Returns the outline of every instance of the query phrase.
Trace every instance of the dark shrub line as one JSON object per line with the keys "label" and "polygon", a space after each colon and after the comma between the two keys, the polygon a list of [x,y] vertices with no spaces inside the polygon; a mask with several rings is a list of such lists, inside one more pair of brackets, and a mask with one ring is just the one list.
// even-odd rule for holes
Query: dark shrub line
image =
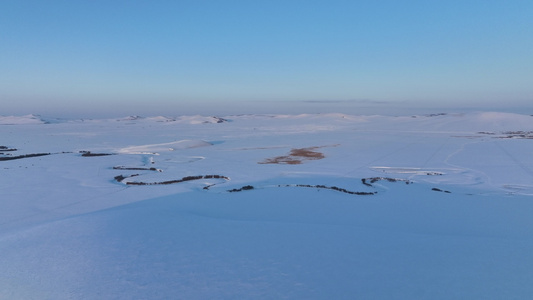
{"label": "dark shrub line", "polygon": [[408,184],[412,183],[411,181],[403,179],[390,178],[382,177],[374,177],[370,178],[365,178],[361,179],[363,185],[370,186],[370,187],[374,186],[371,184],[381,180],[385,180],[389,182],[395,182],[402,181]]}
{"label": "dark shrub line", "polygon": [[245,190],[250,190],[254,189],[254,187],[250,185],[246,185],[246,186],[241,187],[243,188],[228,190],[228,192],[239,192]]}
{"label": "dark shrub line", "polygon": [[435,191],[447,193],[451,193],[451,192],[446,190],[442,190],[438,188],[432,188],[432,191]]}
{"label": "dark shrub line", "polygon": [[[293,184],[286,184],[284,185],[278,185],[278,187],[302,187],[311,188],[326,189],[338,191],[344,193],[355,195],[373,195],[377,193],[378,192],[360,192],[350,191],[343,188],[340,188],[335,186],[315,185]],[[254,187],[250,185],[246,185],[241,188],[237,189],[228,190],[228,192],[239,192],[247,190],[251,190],[255,188]]]}
{"label": "dark shrub line", "polygon": [[141,174],[133,174],[128,176],[119,175],[114,177],[114,179],[118,182],[122,182],[124,179],[138,176]]}
{"label": "dark shrub line", "polygon": [[220,117],[213,116],[212,118],[216,120],[216,123],[220,123],[229,122],[228,120]]}
{"label": "dark shrub line", "polygon": [[113,155],[115,154],[107,153],[93,153],[89,151],[79,151],[79,153],[82,153],[81,157],[89,157],[106,156]]}
{"label": "dark shrub line", "polygon": [[309,185],[298,184],[294,185],[284,185],[287,187],[302,187],[313,188],[326,189],[338,191],[344,193],[355,195],[374,195],[378,192],[362,192],[350,191],[343,188],[340,188],[335,186],[315,185]]}
{"label": "dark shrub line", "polygon": [[20,159],[26,158],[44,156],[52,154],[50,153],[38,153],[34,154],[29,154],[16,156],[12,156],[0,157],[0,161],[4,161]]}
{"label": "dark shrub line", "polygon": [[118,170],[140,170],[155,171],[162,172],[162,170],[153,167],[147,168],[149,167],[132,167],[118,166],[114,166],[113,169]]}
{"label": "dark shrub line", "polygon": [[6,146],[0,146],[0,151],[5,152],[13,151],[17,151],[19,149],[14,148],[10,148]]}
{"label": "dark shrub line", "polygon": [[[185,182],[188,181],[198,180],[203,179],[219,179],[230,180],[230,178],[225,176],[219,175],[200,175],[198,176],[187,176],[177,180],[164,181],[160,182],[153,182],[149,183],[147,182],[127,182],[124,184],[131,185],[165,185]],[[136,175],[125,176],[121,175],[117,176],[115,176],[115,180],[121,183],[124,179],[140,175],[138,174],[134,174]]]}

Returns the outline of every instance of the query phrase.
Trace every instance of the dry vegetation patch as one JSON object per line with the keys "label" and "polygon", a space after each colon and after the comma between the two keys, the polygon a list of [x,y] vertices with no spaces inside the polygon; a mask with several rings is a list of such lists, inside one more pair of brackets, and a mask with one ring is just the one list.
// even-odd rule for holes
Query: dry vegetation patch
{"label": "dry vegetation patch", "polygon": [[[314,146],[316,147],[300,148],[293,148],[288,155],[280,156],[275,157],[266,159],[258,164],[300,164],[304,161],[311,160],[319,160],[325,158],[325,155],[321,152],[315,150],[321,148],[328,146]],[[329,146],[330,147],[333,147],[338,145]]]}

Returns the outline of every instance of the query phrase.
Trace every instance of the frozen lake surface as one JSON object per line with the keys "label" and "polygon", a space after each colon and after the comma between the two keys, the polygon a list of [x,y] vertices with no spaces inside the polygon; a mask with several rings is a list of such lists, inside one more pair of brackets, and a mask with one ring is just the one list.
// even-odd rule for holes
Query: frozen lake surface
{"label": "frozen lake surface", "polygon": [[498,112],[462,113],[395,116],[330,114],[145,117],[93,120],[44,120],[38,116],[0,117],[0,299],[527,299],[533,292],[533,116]]}

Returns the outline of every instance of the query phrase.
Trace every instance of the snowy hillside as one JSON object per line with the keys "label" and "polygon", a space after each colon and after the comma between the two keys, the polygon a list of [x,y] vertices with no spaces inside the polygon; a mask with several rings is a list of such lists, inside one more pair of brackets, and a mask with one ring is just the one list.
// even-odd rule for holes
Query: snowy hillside
{"label": "snowy hillside", "polygon": [[0,125],[12,125],[33,124],[42,124],[47,123],[43,120],[42,120],[40,116],[36,115],[26,115],[24,116],[0,116]]}
{"label": "snowy hillside", "polygon": [[533,179],[533,116],[493,112],[396,116],[360,116],[337,114],[148,117],[135,116],[117,119],[45,122],[36,116],[0,117],[0,299],[528,299],[533,292]]}

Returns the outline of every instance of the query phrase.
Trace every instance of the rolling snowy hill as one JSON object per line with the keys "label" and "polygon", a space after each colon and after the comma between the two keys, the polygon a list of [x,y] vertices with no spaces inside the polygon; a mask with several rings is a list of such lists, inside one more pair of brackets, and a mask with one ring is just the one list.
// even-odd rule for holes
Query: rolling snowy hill
{"label": "rolling snowy hill", "polygon": [[493,112],[472,113],[396,116],[358,116],[339,114],[271,115],[144,117],[98,120],[67,120],[46,122],[35,116],[0,117],[0,299],[405,299],[527,299],[533,292],[533,157],[533,116]]}

